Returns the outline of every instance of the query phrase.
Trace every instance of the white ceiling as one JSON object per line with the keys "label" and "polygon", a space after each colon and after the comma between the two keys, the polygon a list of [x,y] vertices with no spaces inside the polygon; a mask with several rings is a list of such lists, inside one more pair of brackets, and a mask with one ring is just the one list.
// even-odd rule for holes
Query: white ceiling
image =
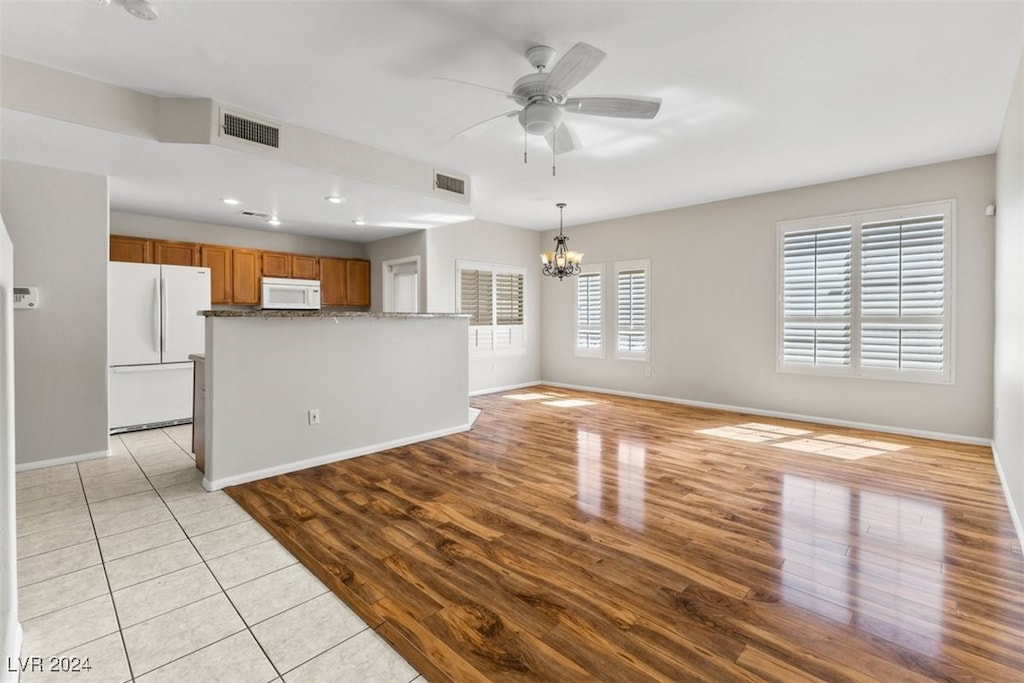
{"label": "white ceiling", "polygon": [[[437,224],[468,216],[535,229],[557,227],[556,202],[566,201],[566,226],[993,152],[1021,54],[1024,3],[910,3],[472,2],[221,2],[162,1],[159,21],[143,22],[123,11],[119,1],[3,2],[2,47],[4,54],[160,96],[211,98],[279,121],[289,122],[472,176],[472,212],[447,216]],[[407,216],[386,210],[395,200],[387,191],[281,164],[254,167],[250,155],[217,152],[216,161],[173,151],[148,160],[137,139],[96,131],[80,139],[61,125],[4,112],[4,157],[108,173],[112,208],[214,222],[233,222],[214,198],[243,192],[251,209],[279,209],[287,231],[366,241],[407,231],[430,206],[408,206]],[[438,75],[510,90],[515,79],[532,71],[522,54],[531,44],[544,43],[563,53],[577,41],[592,43],[609,54],[597,70],[572,91],[573,95],[624,94],[662,97],[662,110],[653,122],[568,115],[585,148],[559,157],[557,177],[551,177],[551,155],[541,138],[529,139],[529,164],[523,164],[523,132],[511,118],[472,138],[451,138],[458,130],[513,107],[501,95],[432,79]],[[299,208],[319,200],[332,182],[357,198],[340,207]],[[370,222],[391,224],[358,230],[350,222],[355,213],[369,214]]]}

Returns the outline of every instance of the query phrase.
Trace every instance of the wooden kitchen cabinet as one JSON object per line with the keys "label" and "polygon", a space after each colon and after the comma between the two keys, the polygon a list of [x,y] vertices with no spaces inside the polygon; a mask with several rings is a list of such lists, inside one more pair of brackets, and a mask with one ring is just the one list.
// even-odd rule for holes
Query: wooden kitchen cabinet
{"label": "wooden kitchen cabinet", "polygon": [[232,249],[228,247],[204,244],[199,247],[200,266],[210,268],[211,304],[227,304],[232,303]]}
{"label": "wooden kitchen cabinet", "polygon": [[321,306],[346,306],[346,296],[347,284],[345,259],[322,257],[319,262],[321,289]]}
{"label": "wooden kitchen cabinet", "polygon": [[310,279],[315,280],[319,278],[318,261],[317,257],[290,254],[290,261],[291,273],[290,277],[300,279]]}
{"label": "wooden kitchen cabinet", "polygon": [[363,260],[348,260],[346,264],[346,306],[370,307],[370,262]]}
{"label": "wooden kitchen cabinet", "polygon": [[290,254],[275,252],[265,252],[262,252],[262,266],[261,271],[263,276],[272,277],[288,278],[293,277],[292,272]]}
{"label": "wooden kitchen cabinet", "polygon": [[149,239],[135,237],[117,236],[111,235],[109,242],[110,251],[109,260],[114,261],[140,263],[153,263],[153,242]]}
{"label": "wooden kitchen cabinet", "polygon": [[153,245],[153,262],[159,264],[186,266],[197,266],[199,261],[198,245],[193,243],[159,240],[154,240]]}
{"label": "wooden kitchen cabinet", "polygon": [[331,258],[320,258],[321,302],[323,306],[349,306],[368,307],[370,303],[370,262],[363,260]]}
{"label": "wooden kitchen cabinet", "polygon": [[231,275],[232,303],[256,305],[260,303],[260,252],[252,249],[232,249]]}

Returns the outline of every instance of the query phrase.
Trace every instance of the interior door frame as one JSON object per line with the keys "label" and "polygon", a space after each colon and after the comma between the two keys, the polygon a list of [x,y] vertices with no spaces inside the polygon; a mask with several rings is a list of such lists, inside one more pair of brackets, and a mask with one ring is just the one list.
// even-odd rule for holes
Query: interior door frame
{"label": "interior door frame", "polygon": [[415,265],[416,273],[416,294],[415,298],[416,310],[402,312],[420,312],[421,305],[420,294],[421,256],[415,255],[382,261],[381,266],[383,291],[382,302],[382,311],[386,313],[393,312],[394,280],[394,267],[411,263]]}

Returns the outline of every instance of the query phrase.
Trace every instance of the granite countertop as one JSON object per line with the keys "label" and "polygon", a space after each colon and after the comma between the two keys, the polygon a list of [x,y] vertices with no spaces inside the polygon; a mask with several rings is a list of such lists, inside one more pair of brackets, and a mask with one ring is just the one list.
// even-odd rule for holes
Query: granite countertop
{"label": "granite countertop", "polygon": [[197,315],[208,317],[245,318],[300,318],[341,319],[345,318],[358,319],[421,319],[444,318],[468,318],[470,314],[448,313],[385,313],[358,311],[334,311],[329,309],[313,310],[225,309],[223,310],[200,310]]}

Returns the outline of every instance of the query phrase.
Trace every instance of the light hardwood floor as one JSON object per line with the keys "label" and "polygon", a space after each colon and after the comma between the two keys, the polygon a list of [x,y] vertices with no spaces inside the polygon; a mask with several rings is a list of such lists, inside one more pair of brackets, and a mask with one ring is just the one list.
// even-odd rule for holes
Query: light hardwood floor
{"label": "light hardwood floor", "polygon": [[1024,669],[1024,563],[988,449],[579,392],[541,387],[472,399],[482,411],[473,431],[228,489],[232,496],[431,681],[858,680],[1021,680]]}

